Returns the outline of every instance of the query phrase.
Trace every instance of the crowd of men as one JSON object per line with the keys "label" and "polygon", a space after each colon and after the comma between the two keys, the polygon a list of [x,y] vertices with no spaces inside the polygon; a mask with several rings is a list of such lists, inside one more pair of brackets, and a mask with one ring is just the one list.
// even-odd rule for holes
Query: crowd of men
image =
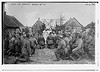
{"label": "crowd of men", "polygon": [[[52,31],[50,32],[46,38],[45,38],[43,34],[35,33],[37,34],[27,34],[24,32],[14,32],[13,36],[12,34],[11,36],[10,32],[7,34],[4,40],[4,50],[3,48],[4,53],[4,57],[9,56],[7,57],[12,56],[14,56],[16,59],[16,61],[30,61],[30,57],[35,54],[35,50],[38,49],[42,49],[47,48],[52,49],[56,49],[55,52],[56,60],[53,61],[59,61],[60,59],[67,60],[65,59],[75,60],[79,60],[83,57],[81,56],[85,54],[90,58],[94,58],[95,52],[94,54],[95,50],[95,44],[94,46],[95,42],[95,36],[90,34],[91,33],[87,32],[85,30],[78,33],[78,32],[71,33],[73,32],[68,31],[64,31],[61,33],[56,33]],[[3,62],[6,63],[6,61]]]}

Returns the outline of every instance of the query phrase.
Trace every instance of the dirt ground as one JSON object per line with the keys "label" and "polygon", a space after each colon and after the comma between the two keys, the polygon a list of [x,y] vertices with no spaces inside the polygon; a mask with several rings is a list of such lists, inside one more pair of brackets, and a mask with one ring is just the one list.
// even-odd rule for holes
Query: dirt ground
{"label": "dirt ground", "polygon": [[32,62],[27,62],[24,64],[93,64],[96,62],[93,60],[91,60],[85,57],[84,56],[81,60],[77,61],[67,60],[53,61],[56,59],[55,53],[54,55],[55,49],[50,49],[44,48],[46,49],[36,49],[35,54],[33,54],[30,58],[31,61],[32,59]]}

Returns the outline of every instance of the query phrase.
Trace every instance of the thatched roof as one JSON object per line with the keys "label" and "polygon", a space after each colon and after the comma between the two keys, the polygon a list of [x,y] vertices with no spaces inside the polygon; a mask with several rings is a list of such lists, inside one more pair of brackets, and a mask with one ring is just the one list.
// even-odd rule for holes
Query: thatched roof
{"label": "thatched roof", "polygon": [[92,22],[83,28],[87,29],[90,28],[94,28],[95,27],[95,23],[93,22]]}
{"label": "thatched roof", "polygon": [[38,19],[34,25],[31,27],[36,30],[40,30],[41,29],[43,25],[46,25],[39,20],[41,19]]}
{"label": "thatched roof", "polygon": [[12,20],[20,27],[24,27],[24,25],[19,22],[14,16],[12,16]]}
{"label": "thatched roof", "polygon": [[83,27],[78,21],[76,18],[71,18],[73,19],[69,19],[67,22],[66,21],[64,25],[67,27],[67,26],[74,27]]}
{"label": "thatched roof", "polygon": [[6,15],[6,13],[4,13],[4,23],[3,23],[5,27],[10,27],[14,28],[23,27],[23,23],[22,25],[14,16]]}

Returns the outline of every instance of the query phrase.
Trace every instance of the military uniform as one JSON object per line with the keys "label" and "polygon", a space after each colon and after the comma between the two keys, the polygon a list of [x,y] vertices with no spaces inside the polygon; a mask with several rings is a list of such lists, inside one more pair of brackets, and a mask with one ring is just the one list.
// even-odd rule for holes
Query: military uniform
{"label": "military uniform", "polygon": [[15,39],[15,43],[14,44],[15,50],[17,54],[15,55],[19,56],[21,53],[21,44],[22,46],[21,41],[20,39]]}
{"label": "military uniform", "polygon": [[82,39],[77,39],[77,41],[75,43],[77,47],[72,50],[74,51],[82,50],[82,48],[83,43]]}
{"label": "military uniform", "polygon": [[54,37],[50,35],[47,37],[46,43],[48,48],[54,48]]}
{"label": "military uniform", "polygon": [[10,41],[9,39],[9,50],[7,51],[10,55],[15,54],[16,50],[15,49],[15,44],[14,46],[15,42],[15,37],[12,37]]}
{"label": "military uniform", "polygon": [[72,50],[72,53],[73,51],[72,56],[74,60],[76,59],[77,60],[81,59],[81,58],[83,51],[83,42],[81,38],[77,39],[75,43],[76,47]]}
{"label": "military uniform", "polygon": [[67,45],[68,45],[70,41],[71,40],[67,38],[69,37],[65,37],[64,39]]}
{"label": "military uniform", "polygon": [[39,44],[38,47],[41,48],[45,48],[45,40],[43,36],[39,36],[37,40],[38,44]]}
{"label": "military uniform", "polygon": [[55,48],[59,47],[58,46],[58,41],[60,37],[60,36],[57,35],[55,36],[54,37]]}
{"label": "military uniform", "polygon": [[9,38],[8,37],[3,41],[4,43],[4,54],[7,54],[7,52],[9,49]]}
{"label": "military uniform", "polygon": [[65,53],[66,45],[65,41],[62,39],[59,41],[58,42],[58,46],[56,52],[55,50],[55,54],[58,61],[59,59],[64,57]]}
{"label": "military uniform", "polygon": [[36,38],[31,38],[29,40],[30,42],[30,46],[32,51],[31,52],[33,55],[35,53],[35,49],[36,49],[37,42]]}
{"label": "military uniform", "polygon": [[88,52],[89,51],[89,47],[88,49],[90,43],[92,42],[93,38],[89,35],[85,35],[83,39],[84,44],[84,48],[85,52]]}
{"label": "military uniform", "polygon": [[22,54],[23,54],[25,59],[28,60],[30,55],[31,55],[31,52],[30,43],[27,39],[23,39],[22,42]]}
{"label": "military uniform", "polygon": [[85,48],[84,49],[85,53],[87,53],[87,54],[90,59],[94,59],[95,57],[95,39],[93,38],[91,38],[91,35],[85,44]]}

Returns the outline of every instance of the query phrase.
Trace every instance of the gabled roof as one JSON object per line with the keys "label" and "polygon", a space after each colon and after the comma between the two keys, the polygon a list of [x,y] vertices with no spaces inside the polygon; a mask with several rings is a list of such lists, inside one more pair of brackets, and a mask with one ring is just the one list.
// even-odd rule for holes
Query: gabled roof
{"label": "gabled roof", "polygon": [[64,25],[66,26],[77,27],[83,27],[78,21],[76,18],[71,18],[73,19],[69,19],[67,22],[66,21]]}
{"label": "gabled roof", "polygon": [[39,20],[37,20],[35,24],[34,23],[33,27],[36,26],[41,26],[43,23]]}
{"label": "gabled roof", "polygon": [[4,26],[9,27],[18,27],[18,25],[12,20],[10,16],[6,15],[4,17]]}
{"label": "gabled roof", "polygon": [[18,26],[23,27],[25,26],[19,22],[14,16],[11,17],[12,19]]}
{"label": "gabled roof", "polygon": [[22,27],[23,25],[13,16],[8,15],[4,14],[4,26],[9,27]]}
{"label": "gabled roof", "polygon": [[44,23],[41,22],[39,18],[34,25],[31,27],[34,28],[37,30],[41,29],[40,28]]}
{"label": "gabled roof", "polygon": [[85,29],[90,28],[91,28],[95,27],[95,23],[93,22],[92,22],[86,26],[85,25]]}

